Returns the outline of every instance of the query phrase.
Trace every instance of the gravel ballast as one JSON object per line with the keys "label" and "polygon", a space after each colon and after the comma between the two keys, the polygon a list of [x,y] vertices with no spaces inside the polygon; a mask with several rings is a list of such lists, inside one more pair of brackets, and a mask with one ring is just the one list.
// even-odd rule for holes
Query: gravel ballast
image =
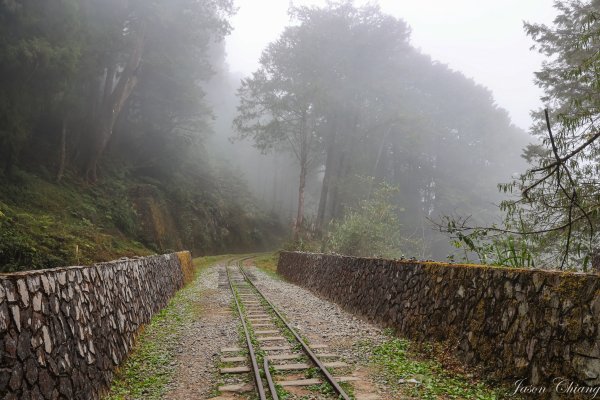
{"label": "gravel ballast", "polygon": [[272,276],[253,266],[245,266],[246,270],[252,274],[253,281],[259,290],[283,313],[294,329],[309,340],[311,344],[328,344],[327,352],[340,355],[340,360],[353,365],[353,376],[358,377],[359,381],[353,383],[354,391],[357,400],[391,399],[384,381],[374,379],[374,372],[369,364],[369,350],[374,345],[384,342],[387,338],[381,329],[367,322],[362,320],[343,310],[336,304],[316,296],[312,292]]}
{"label": "gravel ballast", "polygon": [[[373,373],[368,361],[368,349],[386,339],[381,329],[357,318],[346,312],[335,304],[317,297],[309,291],[274,277],[254,267],[246,267],[256,285],[275,306],[283,313],[294,328],[312,344],[328,344],[327,353],[335,353],[340,357],[335,360],[344,361],[352,365],[352,376],[360,379],[352,384],[355,397],[359,400],[392,399],[387,393],[384,383],[373,378]],[[220,385],[230,383],[219,374],[219,367],[222,347],[239,346],[239,319],[231,310],[232,295],[228,286],[218,284],[224,280],[225,264],[219,263],[204,270],[195,284],[199,285],[198,298],[193,300],[199,309],[200,317],[187,325],[178,349],[175,378],[170,384],[166,399],[173,400],[206,399],[212,398],[227,399],[240,399],[251,398],[252,393],[242,394],[223,394],[217,397],[216,389]],[[314,398],[320,398],[316,392]]]}
{"label": "gravel ballast", "polygon": [[178,364],[175,381],[171,383],[170,389],[165,398],[171,400],[180,400],[205,399],[213,397],[220,380],[218,369],[222,348],[236,345],[238,341],[238,319],[231,311],[230,307],[232,296],[229,288],[219,288],[219,273],[225,273],[225,264],[221,263],[204,270],[198,282],[200,287],[199,298],[195,300],[199,308],[200,316],[199,320],[190,325],[184,335],[178,350],[177,362]]}

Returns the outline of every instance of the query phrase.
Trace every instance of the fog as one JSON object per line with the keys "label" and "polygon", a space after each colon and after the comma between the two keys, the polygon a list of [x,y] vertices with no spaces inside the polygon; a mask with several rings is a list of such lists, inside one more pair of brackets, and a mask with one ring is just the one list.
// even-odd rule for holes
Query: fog
{"label": "fog", "polygon": [[[448,1],[438,0],[419,1],[403,0],[380,0],[376,2],[385,12],[405,20],[411,28],[412,44],[434,59],[446,64],[490,89],[499,105],[509,111],[512,121],[521,128],[527,130],[531,124],[530,111],[539,107],[541,92],[533,83],[534,72],[539,70],[544,57],[535,51],[530,51],[533,41],[524,34],[523,22],[550,23],[556,14],[552,0],[511,0],[499,2],[471,0]],[[237,1],[238,12],[231,20],[234,31],[226,38],[227,60],[232,70],[246,76],[257,68],[260,55],[268,43],[276,39],[290,20],[287,14],[289,3],[283,0]],[[290,2],[296,5],[325,5],[327,1],[296,1]],[[359,1],[355,4],[364,4],[368,1]]]}
{"label": "fog", "polygon": [[[410,1],[406,0],[350,1],[215,0],[210,2],[153,0],[148,2],[113,0],[68,0],[23,7],[12,1],[0,3],[0,56],[3,60],[0,99],[0,179],[17,182],[21,173],[50,181],[61,192],[64,184],[94,189],[102,185],[120,201],[118,215],[82,217],[154,249],[189,247],[205,252],[274,247],[286,242],[289,248],[371,255],[445,258],[452,250],[448,237],[437,232],[435,224],[448,215],[470,216],[476,224],[503,223],[498,205],[512,196],[498,191],[498,184],[510,182],[529,168],[521,155],[529,143],[538,140],[527,133],[533,121],[530,112],[543,106],[533,76],[545,58],[530,48],[534,42],[524,32],[523,21],[550,23],[556,13],[549,1]],[[0,197],[0,201],[19,205],[19,198]],[[91,213],[102,211],[84,206]]]}
{"label": "fog", "polygon": [[[498,222],[499,214],[496,206],[506,197],[499,194],[496,185],[524,172],[525,164],[519,155],[530,139],[525,133],[531,124],[530,111],[540,107],[540,92],[533,82],[533,73],[540,68],[543,57],[530,49],[533,43],[524,33],[523,21],[547,22],[553,19],[554,10],[547,2],[539,1],[522,4],[516,1],[500,4],[472,1],[462,1],[457,3],[392,1],[377,2],[383,12],[408,23],[410,30],[410,45],[424,57],[439,65],[434,73],[441,82],[452,81],[453,90],[427,95],[436,97],[442,107],[457,100],[438,96],[474,96],[487,103],[485,112],[470,105],[473,99],[459,99],[466,104],[455,109],[465,113],[464,120],[453,122],[450,132],[468,131],[459,141],[466,147],[451,155],[449,161],[452,166],[452,184],[437,182],[443,176],[424,178],[432,181],[417,184],[405,176],[398,176],[398,167],[408,173],[412,168],[439,170],[440,155],[432,148],[422,151],[430,166],[422,165],[423,161],[404,161],[403,166],[396,165],[396,172],[381,171],[375,181],[388,181],[399,186],[401,194],[398,204],[403,211],[404,234],[420,244],[407,249],[407,253],[417,252],[420,257],[432,256],[443,257],[450,252],[447,238],[434,232],[428,220],[444,213],[461,213],[474,216],[480,222]],[[231,19],[233,31],[226,39],[227,91],[220,90],[213,101],[216,106],[216,135],[211,139],[223,157],[231,157],[231,161],[244,175],[254,195],[289,226],[294,225],[297,217],[299,161],[289,149],[266,149],[268,156],[252,150],[252,134],[248,140],[237,141],[232,145],[230,139],[235,136],[230,123],[235,116],[238,99],[233,92],[242,80],[261,68],[261,55],[269,44],[276,41],[287,26],[296,26],[300,23],[288,15],[289,4],[279,1],[263,1],[237,3],[237,12]],[[357,207],[366,190],[359,180],[375,173],[358,165],[346,167],[337,200],[339,207],[319,211],[319,203],[323,201],[323,182],[326,171],[326,150],[318,164],[307,167],[304,209],[311,229],[321,229],[318,212],[325,213],[325,219],[334,221],[344,216],[343,210]],[[487,151],[486,140],[503,142],[502,160],[482,157],[486,173],[482,176],[475,163],[462,163],[451,158],[465,158],[460,152]],[[292,5],[325,7],[326,1],[295,1]],[[416,118],[446,118],[433,112]],[[490,113],[490,120],[484,122],[477,113]],[[439,126],[433,135],[439,137],[446,128]],[[426,193],[425,186],[433,186],[438,193]],[[447,122],[428,121],[425,125],[417,124],[422,130],[427,125]],[[326,146],[327,134],[321,134],[321,146]],[[390,157],[403,157],[389,148]],[[356,6],[373,3],[355,2]],[[222,98],[228,90],[228,101]],[[471,197],[466,203],[462,196]]]}

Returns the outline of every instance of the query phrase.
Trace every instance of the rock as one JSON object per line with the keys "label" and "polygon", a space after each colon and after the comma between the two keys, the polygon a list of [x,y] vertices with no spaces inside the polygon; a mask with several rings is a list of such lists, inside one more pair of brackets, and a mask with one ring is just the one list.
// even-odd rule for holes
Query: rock
{"label": "rock", "polygon": [[[336,302],[347,310],[376,322],[380,325],[392,327],[402,335],[417,340],[450,340],[450,345],[457,346],[457,355],[463,360],[495,367],[494,376],[509,377],[532,374],[544,384],[548,383],[549,376],[557,373],[565,375],[573,372],[573,353],[595,355],[600,351],[591,344],[600,342],[600,276],[540,271],[525,271],[500,268],[454,266],[434,263],[424,264],[408,261],[386,261],[384,271],[380,261],[331,255],[315,255],[281,252],[277,269],[286,279]],[[585,361],[588,381],[595,375],[591,371],[595,361]],[[580,368],[585,364],[579,359]]]}
{"label": "rock", "polygon": [[43,344],[43,339],[41,334],[40,334],[33,336],[31,339],[31,345],[33,349],[37,349],[39,347]]}
{"label": "rock", "polygon": [[35,386],[31,391],[30,393],[31,397],[32,400],[38,400],[43,398],[37,386]]}
{"label": "rock", "polygon": [[38,375],[37,366],[37,364],[33,358],[29,358],[25,364],[25,377],[29,383],[30,385],[34,385],[36,383]]}
{"label": "rock", "polygon": [[421,382],[413,378],[409,378],[411,379],[399,379],[398,382],[400,384],[407,384],[407,383],[420,385],[421,383]]}
{"label": "rock", "polygon": [[4,338],[4,349],[6,353],[7,356],[11,358],[16,358],[17,346],[17,340],[10,335],[5,335]]}
{"label": "rock", "polygon": [[589,342],[591,341],[583,341],[573,345],[573,352],[579,355],[586,357],[592,358],[596,358],[600,359],[600,343],[597,341]]}
{"label": "rock", "polygon": [[596,386],[600,385],[600,359],[575,355],[573,358],[573,365],[578,375],[578,378],[585,382],[589,386]]}
{"label": "rock", "polygon": [[5,332],[8,328],[10,324],[10,317],[8,309],[6,302],[3,302],[0,306],[0,334]]}
{"label": "rock", "polygon": [[32,300],[33,310],[36,311],[41,311],[42,299],[42,294],[39,292],[37,292],[34,296]]}
{"label": "rock", "polygon": [[32,314],[32,318],[30,326],[31,326],[32,332],[33,333],[37,333],[38,330],[42,327],[44,319],[43,315],[37,312],[33,312]]}
{"label": "rock", "polygon": [[68,378],[64,377],[61,377],[59,383],[59,392],[67,399],[72,399],[73,397],[73,391],[72,387],[71,382]]}
{"label": "rock", "polygon": [[536,348],[537,340],[536,338],[532,338],[527,345],[527,357],[530,362],[533,358],[535,353]]}
{"label": "rock", "polygon": [[55,384],[54,381],[50,376],[46,368],[40,368],[38,374],[38,384],[41,394],[47,399],[52,399]]}
{"label": "rock", "polygon": [[18,290],[21,300],[25,307],[29,307],[29,294],[25,280],[21,279],[20,278],[17,282],[17,286]]}
{"label": "rock", "polygon": [[56,291],[56,279],[54,275],[48,275],[48,280],[50,288],[50,292],[53,293],[57,292]]}
{"label": "rock", "polygon": [[8,385],[11,390],[15,392],[20,388],[23,382],[23,369],[20,363],[17,363],[13,368],[12,370],[10,379]]}
{"label": "rock", "polygon": [[26,360],[31,354],[31,334],[27,330],[23,330],[20,334],[17,341],[17,354],[18,358],[22,361]]}
{"label": "rock", "polygon": [[66,283],[66,272],[64,271],[59,271],[56,276],[58,281],[59,285],[64,286]]}
{"label": "rock", "polygon": [[51,294],[49,281],[47,276],[44,273],[40,278],[42,286],[43,289],[47,296]]}
{"label": "rock", "polygon": [[18,305],[12,305],[11,307],[12,317],[13,315],[13,320],[18,331],[20,332],[21,328],[21,320],[20,309]]}
{"label": "rock", "polygon": [[0,368],[0,393],[6,393],[8,389],[9,380],[10,380],[12,374],[12,370],[7,368]]}
{"label": "rock", "polygon": [[[176,290],[182,287],[184,277],[179,257],[152,256],[150,263],[147,258],[133,259],[121,264],[107,263],[92,267],[73,267],[68,269],[28,272],[5,276],[0,281],[0,390],[2,399],[19,399],[98,398],[99,393],[110,380],[115,366],[123,360],[133,343],[139,327],[149,321],[153,313],[165,306]],[[189,252],[182,259],[189,258]]]}
{"label": "rock", "polygon": [[37,275],[31,275],[27,277],[27,286],[29,290],[29,292],[34,293],[38,291],[40,287],[40,277]]}
{"label": "rock", "polygon": [[43,326],[42,328],[42,332],[44,345],[44,349],[49,355],[52,351],[52,341],[49,334],[47,326]]}
{"label": "rock", "polygon": [[6,298],[9,302],[15,302],[16,300],[16,291],[14,285],[11,281],[7,280],[2,282],[3,283],[5,292]]}

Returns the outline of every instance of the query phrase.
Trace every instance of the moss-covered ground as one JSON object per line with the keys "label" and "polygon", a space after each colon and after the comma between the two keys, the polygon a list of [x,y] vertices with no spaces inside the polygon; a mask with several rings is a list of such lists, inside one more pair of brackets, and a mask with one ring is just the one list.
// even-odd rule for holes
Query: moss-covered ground
{"label": "moss-covered ground", "polygon": [[411,341],[395,336],[391,330],[386,330],[387,339],[381,343],[374,345],[367,343],[360,343],[361,351],[366,351],[371,354],[370,358],[371,366],[375,372],[377,380],[384,381],[386,386],[399,398],[435,400],[444,399],[487,400],[497,400],[506,398],[510,392],[510,388],[482,381],[466,371],[460,366],[456,369],[457,363],[452,367],[444,365],[423,351],[423,347],[429,347],[425,345],[417,346]]}
{"label": "moss-covered ground", "polygon": [[60,184],[45,180],[31,174],[21,173],[8,180],[1,181],[2,189],[0,193],[0,272],[90,264],[97,261],[106,261],[124,256],[147,255],[153,253],[152,249],[133,239],[136,230],[135,219],[135,212],[127,198],[126,188],[119,180],[111,180],[96,186],[87,186],[79,182],[66,180]]}
{"label": "moss-covered ground", "polygon": [[162,183],[148,177],[134,176],[117,169],[113,172],[107,171],[97,183],[91,185],[75,175],[68,175],[59,183],[44,174],[18,171],[8,177],[0,174],[0,272],[60,267],[72,265],[88,265],[94,262],[113,260],[125,256],[136,256],[190,249],[195,255],[214,254],[270,248],[276,244],[281,233],[281,227],[278,222],[258,208],[250,194],[238,188],[240,193],[221,191],[214,187],[204,187],[192,184],[181,177]]}

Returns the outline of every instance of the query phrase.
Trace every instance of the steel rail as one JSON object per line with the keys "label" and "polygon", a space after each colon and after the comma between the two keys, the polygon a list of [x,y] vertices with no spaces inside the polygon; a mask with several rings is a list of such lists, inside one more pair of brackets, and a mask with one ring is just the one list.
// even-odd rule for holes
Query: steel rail
{"label": "steel rail", "polygon": [[228,266],[226,266],[226,271],[228,280],[236,305],[240,319],[242,323],[246,339],[248,350],[250,355],[254,373],[254,377],[259,395],[260,400],[267,400],[267,399],[263,385],[262,379],[260,375],[260,370],[256,358],[250,336],[248,330],[237,296],[236,292],[234,289],[229,272]]}
{"label": "steel rail", "polygon": [[268,357],[264,357],[264,371],[273,400],[279,400],[279,399],[274,382],[271,375],[269,368],[269,364],[267,358]]}
{"label": "steel rail", "polygon": [[244,277],[248,282],[269,305],[283,323],[294,336],[301,345],[304,351],[323,373],[327,380],[333,387],[336,392],[345,400],[350,400],[349,396],[343,389],[318,358],[295,330],[290,325],[276,308],[253,283],[248,277],[240,264],[237,264],[237,266]]}

